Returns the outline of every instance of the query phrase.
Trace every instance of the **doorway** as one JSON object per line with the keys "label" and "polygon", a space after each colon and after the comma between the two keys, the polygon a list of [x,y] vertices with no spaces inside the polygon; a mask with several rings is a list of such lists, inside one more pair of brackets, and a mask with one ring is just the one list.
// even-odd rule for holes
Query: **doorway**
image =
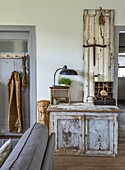
{"label": "doorway", "polygon": [[115,66],[114,73],[115,71],[114,77],[115,75],[114,80],[115,80],[114,87],[114,96],[117,102],[115,103],[118,104],[120,102],[125,102],[125,92],[124,88],[125,84],[125,27],[123,26],[115,26]]}
{"label": "doorway", "polygon": [[118,104],[122,103],[125,104],[125,89],[124,91],[125,87],[125,31],[120,31],[119,34],[119,46],[118,61],[118,97],[117,95]]}
{"label": "doorway", "polygon": [[[33,26],[0,26],[0,55],[3,56],[12,56],[17,55],[15,56],[20,56],[25,54],[27,56],[26,65],[26,69],[28,80],[28,85],[24,93],[23,92],[24,113],[25,113],[24,118],[25,127],[23,131],[24,132],[31,125],[36,121],[36,69],[36,52],[35,45],[36,47],[35,34],[35,27]],[[2,134],[6,135],[10,134],[8,131],[8,99],[7,84],[9,77],[10,79],[11,72],[15,71],[15,70],[19,72],[20,74],[22,71],[22,58],[15,58],[11,57],[5,58],[0,57],[0,134]]]}
{"label": "doorway", "polygon": [[124,127],[125,121],[125,26],[115,26],[115,67],[114,72],[115,70],[114,79],[114,96],[116,100],[116,103],[121,110],[118,117],[119,133],[119,138],[121,138],[125,137],[125,125]]}

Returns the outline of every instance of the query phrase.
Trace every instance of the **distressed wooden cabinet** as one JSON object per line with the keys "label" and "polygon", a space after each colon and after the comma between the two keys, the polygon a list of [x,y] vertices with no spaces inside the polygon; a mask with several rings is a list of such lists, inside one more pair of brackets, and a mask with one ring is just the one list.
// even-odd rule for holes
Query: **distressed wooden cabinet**
{"label": "distressed wooden cabinet", "polygon": [[118,136],[118,123],[117,119],[119,110],[118,107],[114,106],[96,106],[91,103],[81,103],[77,104],[71,104],[70,106],[65,104],[63,105],[51,105],[49,106],[50,116],[50,133],[54,132],[56,133],[55,142],[55,153],[58,154],[80,155],[102,156],[114,156],[117,154]]}

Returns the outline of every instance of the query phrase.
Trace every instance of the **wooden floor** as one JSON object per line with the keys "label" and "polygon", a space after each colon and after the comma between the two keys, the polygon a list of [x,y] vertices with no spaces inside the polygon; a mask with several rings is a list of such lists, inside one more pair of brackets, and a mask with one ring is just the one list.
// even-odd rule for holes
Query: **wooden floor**
{"label": "wooden floor", "polygon": [[76,156],[55,156],[54,159],[54,170],[125,170],[125,139],[121,139],[119,140],[118,155],[115,157],[94,157]]}
{"label": "wooden floor", "polygon": [[54,170],[125,170],[125,106],[122,105],[120,106],[123,111],[119,116],[119,136],[118,155],[115,157],[94,157],[76,156],[54,156]]}

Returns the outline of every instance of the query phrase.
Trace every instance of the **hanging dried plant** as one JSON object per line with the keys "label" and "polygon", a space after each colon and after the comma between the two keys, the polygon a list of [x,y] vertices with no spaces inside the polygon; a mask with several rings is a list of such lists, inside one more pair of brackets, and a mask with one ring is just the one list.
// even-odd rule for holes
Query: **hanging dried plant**
{"label": "hanging dried plant", "polygon": [[99,25],[104,25],[105,24],[105,20],[104,16],[102,12],[102,8],[100,6],[101,15],[100,13],[99,20]]}
{"label": "hanging dried plant", "polygon": [[22,70],[23,68],[22,77],[22,90],[25,90],[28,85],[27,77],[26,68],[26,57],[25,54],[22,58]]}

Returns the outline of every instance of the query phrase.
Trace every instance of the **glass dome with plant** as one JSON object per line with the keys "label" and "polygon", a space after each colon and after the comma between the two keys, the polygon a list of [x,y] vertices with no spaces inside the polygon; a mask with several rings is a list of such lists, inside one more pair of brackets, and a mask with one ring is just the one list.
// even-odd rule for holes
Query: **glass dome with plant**
{"label": "glass dome with plant", "polygon": [[58,83],[60,85],[64,85],[69,86],[73,83],[72,82],[69,78],[63,77],[61,78],[59,78]]}

